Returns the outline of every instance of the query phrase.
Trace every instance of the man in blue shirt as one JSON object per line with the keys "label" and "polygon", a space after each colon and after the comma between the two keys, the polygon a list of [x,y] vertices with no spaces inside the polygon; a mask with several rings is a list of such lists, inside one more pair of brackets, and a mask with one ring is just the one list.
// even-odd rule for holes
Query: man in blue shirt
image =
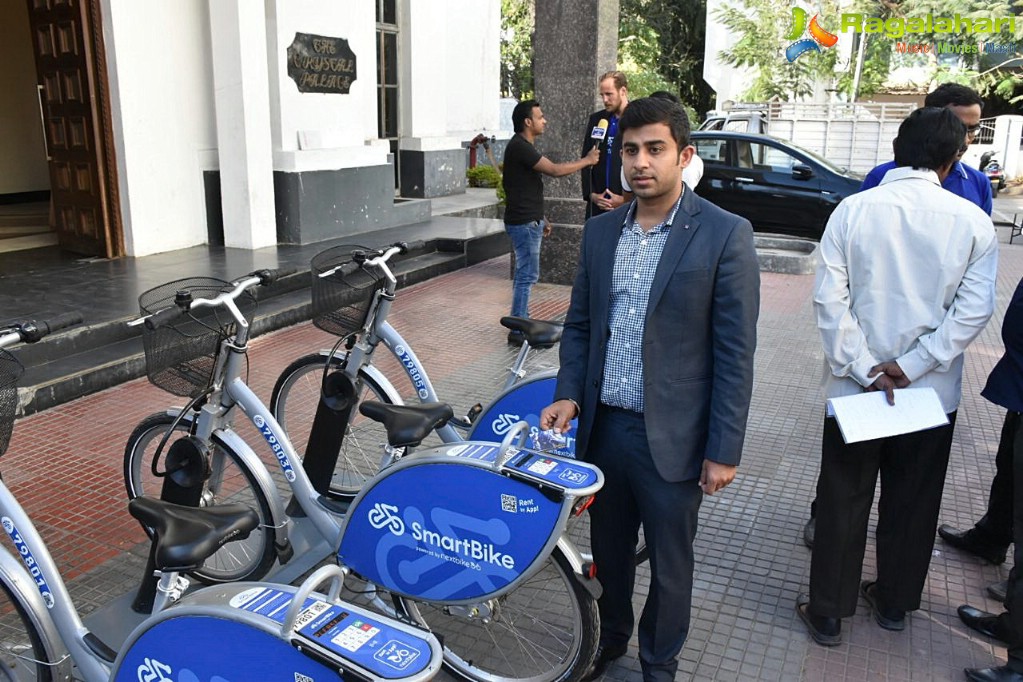
{"label": "man in blue shirt", "polygon": [[[972,143],[980,129],[980,123],[983,100],[975,91],[968,87],[955,83],[944,83],[925,97],[924,106],[933,107],[943,107],[951,109],[967,128],[967,137],[962,152]],[[942,184],[943,188],[976,204],[990,215],[992,211],[992,197],[990,181],[984,173],[964,164],[959,159],[951,172]],[[894,160],[880,165],[871,170],[862,183],[861,191],[877,186],[887,172],[896,166]]]}

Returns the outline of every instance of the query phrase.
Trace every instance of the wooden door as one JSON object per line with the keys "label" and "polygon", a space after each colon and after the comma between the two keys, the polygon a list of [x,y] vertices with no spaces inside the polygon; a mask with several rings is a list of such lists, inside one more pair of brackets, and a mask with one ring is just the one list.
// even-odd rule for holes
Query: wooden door
{"label": "wooden door", "polygon": [[51,181],[51,220],[62,248],[78,253],[106,257],[122,256],[123,249],[116,206],[116,180],[110,138],[109,112],[98,0],[28,0],[29,12]]}

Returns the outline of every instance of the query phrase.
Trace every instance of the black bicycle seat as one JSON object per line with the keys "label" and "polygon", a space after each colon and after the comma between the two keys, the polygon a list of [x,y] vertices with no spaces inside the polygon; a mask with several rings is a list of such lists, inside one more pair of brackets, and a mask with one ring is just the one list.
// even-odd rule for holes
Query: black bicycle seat
{"label": "black bicycle seat", "polygon": [[259,524],[258,515],[248,506],[241,504],[227,504],[201,508],[183,506],[148,497],[137,497],[129,502],[129,512],[135,518],[155,532],[155,543],[153,554],[157,569],[183,571],[196,569],[227,542],[246,538]]}
{"label": "black bicycle seat", "polygon": [[500,319],[501,325],[510,330],[522,332],[531,347],[538,348],[549,348],[556,344],[560,341],[563,330],[563,323],[515,317],[505,316]]}
{"label": "black bicycle seat", "polygon": [[433,430],[443,426],[454,416],[451,406],[445,403],[428,403],[412,405],[394,405],[373,401],[365,401],[359,407],[360,413],[367,417],[384,425],[388,435],[388,443],[393,447],[418,446]]}

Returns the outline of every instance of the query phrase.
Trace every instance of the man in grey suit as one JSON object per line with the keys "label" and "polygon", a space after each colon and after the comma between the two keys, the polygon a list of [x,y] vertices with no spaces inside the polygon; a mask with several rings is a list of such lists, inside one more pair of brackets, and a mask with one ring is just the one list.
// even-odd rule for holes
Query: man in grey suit
{"label": "man in grey suit", "polygon": [[604,591],[600,599],[601,635],[597,658],[586,679],[594,679],[626,651],[633,629],[634,556],[641,523],[650,553],[652,581],[639,626],[640,658],[645,681],[673,680],[689,627],[697,514],[703,494],[712,494],[731,483],[741,456],[752,389],[759,297],[759,272],[750,223],[703,200],[682,184],[681,175],[692,156],[687,116],[678,104],[646,97],[630,103],[621,120],[623,166],[636,198],[633,202],[588,221],[584,229],[580,259],[560,349],[561,367],[554,401],[541,415],[542,427],[567,431],[572,418],[578,416],[577,454],[605,472],[606,484],[591,507],[591,547]]}

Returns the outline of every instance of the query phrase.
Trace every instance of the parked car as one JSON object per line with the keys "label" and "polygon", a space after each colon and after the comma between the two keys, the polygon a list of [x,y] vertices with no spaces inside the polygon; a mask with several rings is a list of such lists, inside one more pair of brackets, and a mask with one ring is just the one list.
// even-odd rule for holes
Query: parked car
{"label": "parked car", "polygon": [[697,131],[692,133],[692,142],[704,164],[704,174],[695,192],[720,207],[749,219],[755,231],[780,234],[819,240],[830,215],[839,202],[859,189],[863,176],[833,164],[815,153],[783,140],[764,135],[721,131]]}

